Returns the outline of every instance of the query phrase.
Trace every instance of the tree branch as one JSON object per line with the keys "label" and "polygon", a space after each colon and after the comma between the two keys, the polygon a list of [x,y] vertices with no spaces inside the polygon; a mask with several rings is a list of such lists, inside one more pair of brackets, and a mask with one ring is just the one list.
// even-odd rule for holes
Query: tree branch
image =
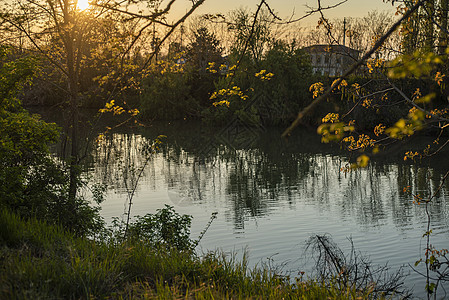
{"label": "tree branch", "polygon": [[320,103],[329,97],[332,92],[342,81],[342,80],[350,75],[368,59],[371,55],[375,53],[377,49],[381,47],[383,43],[387,40],[390,35],[397,30],[404,20],[408,19],[426,0],[420,0],[401,17],[376,43],[368,52],[347,71],[345,72],[343,76],[336,80],[326,92],[321,96],[315,100],[305,108],[299,112],[297,117],[291,125],[283,132],[282,137],[287,138],[292,132],[300,123],[304,117],[308,114]]}

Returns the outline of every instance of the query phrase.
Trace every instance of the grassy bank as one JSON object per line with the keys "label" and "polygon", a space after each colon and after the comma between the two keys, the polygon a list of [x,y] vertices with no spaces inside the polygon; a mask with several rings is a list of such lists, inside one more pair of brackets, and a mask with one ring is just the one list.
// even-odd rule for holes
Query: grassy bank
{"label": "grassy bank", "polygon": [[66,232],[61,228],[32,219],[26,221],[3,209],[0,213],[0,299],[172,299],[176,298],[195,299],[346,299],[366,298],[369,294],[347,290],[340,290],[328,283],[327,285],[311,281],[298,281],[294,284],[287,278],[267,269],[248,269],[245,263],[233,261],[218,253],[211,253],[199,258],[195,253],[151,246],[141,241],[119,243],[112,241],[94,241],[89,239],[76,237]]}

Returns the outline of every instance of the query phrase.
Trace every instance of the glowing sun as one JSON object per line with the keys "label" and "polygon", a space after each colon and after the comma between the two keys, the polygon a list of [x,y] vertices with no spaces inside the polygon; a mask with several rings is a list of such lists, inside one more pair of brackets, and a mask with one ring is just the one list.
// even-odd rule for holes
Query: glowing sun
{"label": "glowing sun", "polygon": [[89,0],[78,0],[78,9],[83,10],[84,10],[89,7]]}

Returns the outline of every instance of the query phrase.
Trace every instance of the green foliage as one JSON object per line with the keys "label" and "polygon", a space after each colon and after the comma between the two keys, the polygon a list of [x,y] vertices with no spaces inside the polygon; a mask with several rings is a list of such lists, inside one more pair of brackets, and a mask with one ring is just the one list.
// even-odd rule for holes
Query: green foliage
{"label": "green foliage", "polygon": [[[38,116],[30,114],[21,107],[21,103],[16,97],[24,85],[31,80],[36,69],[36,60],[32,58],[9,60],[7,56],[8,52],[7,48],[0,48],[0,59],[0,93],[1,97],[0,116],[0,164],[0,193],[1,205],[15,206],[17,208],[22,205],[27,205],[26,195],[37,196],[33,187],[37,186],[36,181],[45,176],[45,170],[49,162],[47,156],[49,143],[55,142],[58,136],[58,130],[55,124],[48,124],[40,120]],[[48,191],[45,186],[39,192]],[[31,208],[26,206],[25,211]]]}
{"label": "green foliage", "polygon": [[7,109],[10,110],[16,110],[20,109],[20,104],[15,97],[25,84],[29,83],[35,74],[37,65],[37,60],[33,57],[28,57],[20,59],[15,59],[11,56],[12,54],[10,48],[1,45],[0,50],[0,101],[2,112]]}
{"label": "green foliage", "polygon": [[423,111],[416,109],[412,109],[407,119],[401,119],[396,122],[395,125],[389,128],[385,131],[391,138],[398,139],[402,139],[412,135],[416,132],[421,130],[425,127],[423,122],[425,118],[425,114]]}
{"label": "green foliage", "polygon": [[193,32],[192,42],[187,45],[186,56],[187,61],[186,65],[194,69],[197,73],[201,73],[206,74],[209,63],[214,63],[219,65],[223,60],[222,55],[223,49],[220,45],[220,41],[216,38],[214,34],[210,33],[207,28],[202,27]]}
{"label": "green foliage", "polygon": [[187,251],[192,249],[195,242],[190,239],[190,229],[192,216],[186,215],[180,215],[174,211],[173,207],[167,205],[162,209],[158,209],[156,214],[147,214],[144,216],[137,216],[136,221],[130,224],[127,233],[127,238],[144,242],[153,247],[163,247],[167,249],[174,248],[180,251],[186,250]]}
{"label": "green foliage", "polygon": [[124,252],[116,251],[111,251],[103,244],[84,239],[77,238],[72,234],[68,233],[58,226],[52,226],[32,218],[25,221],[16,215],[1,209],[1,226],[0,237],[2,262],[0,264],[1,273],[0,280],[0,297],[4,299],[31,298],[35,297],[42,298],[88,298],[92,295],[99,295],[99,293],[108,293],[121,278],[120,269],[124,261],[118,258]]}
{"label": "green foliage", "polygon": [[[209,109],[202,115],[208,118],[212,117],[225,120],[233,115],[237,116],[242,120],[254,125],[263,121],[266,124],[281,124],[292,120],[298,110],[308,104],[311,100],[307,92],[312,80],[312,71],[308,56],[293,42],[289,44],[282,41],[274,41],[270,47],[257,63],[247,55],[243,55],[235,50],[228,59],[231,65],[226,74],[221,75],[215,85],[216,89],[211,98],[216,106]],[[248,107],[248,102],[253,100],[252,106]]]}
{"label": "green foliage", "polygon": [[185,73],[181,65],[168,61],[170,62],[159,62],[157,66],[153,66],[149,76],[144,79],[142,83],[142,93],[140,97],[140,111],[143,118],[150,119],[181,119],[186,117],[190,111],[194,111],[197,106],[197,100],[191,96],[191,86],[189,85],[188,74]]}
{"label": "green foliage", "polygon": [[214,88],[214,84],[218,78],[224,63],[223,52],[223,48],[220,42],[213,33],[211,33],[206,27],[201,27],[194,32],[193,33],[193,39],[188,45],[185,53],[186,59],[185,69],[188,75],[189,84],[191,87],[191,96],[196,99],[201,108],[209,106],[210,102],[208,101],[210,94]]}
{"label": "green foliage", "polygon": [[[214,86],[214,81],[219,76],[214,72],[209,72],[209,65],[212,63],[220,65],[223,60],[222,55],[222,49],[219,42],[214,35],[209,32],[206,28],[202,27],[193,33],[193,41],[187,45],[186,51],[182,51],[180,46],[173,45],[167,61],[159,61],[152,65],[147,75],[142,82],[142,92],[140,98],[140,110],[144,119],[182,119],[191,116],[195,116],[200,111],[209,105],[209,94]],[[179,51],[175,53],[177,47]]]}
{"label": "green foliage", "polygon": [[36,115],[30,115],[21,105],[20,101],[16,97],[25,84],[29,83],[38,67],[36,59],[31,57],[16,59],[8,59],[8,48],[0,48],[0,115],[0,208],[8,208],[27,218],[34,216],[52,223],[58,223],[79,234],[91,233],[102,226],[98,213],[99,208],[91,208],[85,199],[78,198],[73,201],[67,201],[68,173],[64,165],[50,155],[49,145],[56,142],[59,136],[59,129],[54,123],[50,124],[43,121]]}
{"label": "green foliage", "polygon": [[253,88],[257,91],[263,91],[271,100],[278,114],[273,121],[277,123],[292,119],[300,109],[306,106],[311,100],[309,96],[306,92],[311,83],[312,71],[310,64],[308,55],[300,49],[294,42],[287,44],[281,41],[277,41],[265,55],[264,59],[261,63],[261,68],[275,75],[271,80],[260,78],[255,83]]}
{"label": "green foliage", "polygon": [[421,50],[413,52],[415,53],[402,55],[398,57],[393,61],[389,65],[390,69],[388,75],[392,78],[396,79],[401,78],[408,78],[412,77],[419,78],[427,76],[434,70],[436,66],[441,65],[443,62],[442,57],[431,52],[426,52]]}
{"label": "green foliage", "polygon": [[299,278],[293,284],[290,278],[266,267],[249,269],[245,259],[239,264],[234,257],[229,258],[219,253],[210,253],[202,259],[190,252],[176,251],[158,251],[146,243],[136,240],[123,243],[109,243],[76,237],[57,226],[52,226],[32,218],[26,221],[7,210],[0,210],[0,289],[0,299],[89,299],[93,298],[104,299],[145,299],[152,298],[171,299],[175,298],[198,299],[365,299],[370,296],[369,290],[362,290],[349,287],[343,290],[331,282],[326,286],[321,282],[307,281]]}

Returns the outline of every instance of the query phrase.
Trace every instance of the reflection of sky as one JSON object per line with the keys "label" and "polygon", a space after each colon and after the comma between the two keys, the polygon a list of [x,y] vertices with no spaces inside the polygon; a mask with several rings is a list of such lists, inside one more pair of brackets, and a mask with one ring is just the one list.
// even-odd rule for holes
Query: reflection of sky
{"label": "reflection of sky", "polygon": [[[427,196],[429,187],[434,191],[440,184],[441,175],[445,173],[449,155],[442,153],[426,168],[403,161],[403,149],[372,160],[369,168],[356,170],[346,174],[340,171],[348,160],[337,148],[321,144],[319,136],[312,132],[297,130],[287,143],[280,139],[280,129],[267,129],[250,148],[212,143],[214,134],[219,135],[217,128],[206,128],[200,123],[174,122],[168,125],[163,123],[134,132],[107,134],[91,158],[91,178],[93,182],[108,183],[108,190],[102,212],[108,224],[112,217],[121,217],[127,206],[127,191],[138,181],[131,211],[132,216],[152,213],[168,204],[173,206],[178,213],[193,215],[192,238],[197,237],[204,228],[213,212],[218,212],[218,216],[200,243],[199,250],[205,251],[220,248],[227,252],[247,248],[250,252],[250,266],[266,261],[269,256],[275,265],[286,263],[285,271],[305,270],[308,276],[313,269],[303,256],[304,242],[313,234],[329,234],[346,252],[351,248],[347,238],[351,236],[357,249],[369,255],[375,264],[389,264],[395,271],[402,265],[412,264],[421,257],[425,243],[421,236],[426,230],[426,219],[423,206],[413,205],[411,196],[403,192],[403,187],[410,186],[411,191]],[[430,207],[433,230],[432,243],[438,248],[447,248],[449,237],[449,181]],[[146,166],[144,156],[140,151],[146,143],[160,134],[166,135],[161,151],[151,157]],[[415,296],[423,296],[423,279],[412,271],[406,282],[409,287],[416,285]],[[406,150],[421,149],[430,142],[426,137],[419,137],[406,146]],[[138,177],[139,170],[145,166],[142,177]],[[206,147],[208,140],[213,147]]]}
{"label": "reflection of sky", "polygon": [[[318,153],[301,152],[301,148],[292,146],[297,151],[286,149],[283,155],[276,150],[279,146],[261,142],[265,147],[233,151],[221,146],[204,161],[198,160],[198,155],[187,143],[175,138],[175,142],[165,144],[161,153],[153,155],[146,166],[133,199],[132,215],[143,215],[161,208],[166,204],[173,205],[177,213],[193,215],[192,238],[197,237],[204,228],[213,212],[218,212],[218,216],[201,242],[199,249],[205,251],[220,248],[226,252],[248,250],[250,255],[250,265],[271,260],[276,265],[285,263],[285,271],[292,271],[294,276],[298,270],[304,270],[310,276],[313,269],[303,256],[304,242],[313,234],[329,234],[347,252],[351,249],[347,238],[351,236],[357,249],[370,256],[375,264],[388,264],[395,270],[403,265],[412,264],[419,259],[425,241],[421,238],[426,229],[424,207],[413,205],[411,197],[403,193],[401,187],[408,186],[415,192],[423,192],[429,185],[433,187],[439,186],[440,172],[403,163],[391,164],[376,163],[367,168],[344,174],[339,170],[347,159],[338,155]],[[143,166],[144,158],[138,151],[147,135],[115,134],[104,140],[102,147],[97,148],[92,177],[93,181],[105,179],[110,188],[103,204],[103,214],[108,222],[122,214],[126,207],[126,186],[131,187],[136,180],[135,173]],[[441,193],[430,208],[434,233],[431,241],[439,248],[446,248],[449,235],[448,183]],[[412,272],[406,281],[409,287],[416,285],[415,296],[423,296],[423,279],[416,273]],[[188,131],[179,130],[179,136],[187,136]],[[433,179],[428,183],[425,173],[431,174]],[[267,141],[274,141],[274,137],[266,133]],[[303,144],[306,139],[301,138],[299,142]]]}
{"label": "reflection of sky", "polygon": [[[355,17],[363,17],[369,12],[374,10],[395,12],[395,8],[389,3],[385,3],[381,0],[348,0],[347,2],[334,9],[326,11],[326,16],[330,18]],[[204,4],[196,12],[200,14],[209,13],[226,13],[231,10],[239,8],[247,8],[254,11],[261,0],[206,0]],[[289,18],[294,13],[296,17],[301,17],[305,12],[309,10],[306,6],[316,7],[318,1],[314,0],[266,0],[273,10],[278,13],[281,18]],[[192,3],[189,1],[180,1],[173,11],[173,14],[177,16],[185,12],[186,8]],[[342,0],[322,0],[322,6],[334,5]],[[313,17],[304,21],[303,24],[314,24],[318,17]]]}

